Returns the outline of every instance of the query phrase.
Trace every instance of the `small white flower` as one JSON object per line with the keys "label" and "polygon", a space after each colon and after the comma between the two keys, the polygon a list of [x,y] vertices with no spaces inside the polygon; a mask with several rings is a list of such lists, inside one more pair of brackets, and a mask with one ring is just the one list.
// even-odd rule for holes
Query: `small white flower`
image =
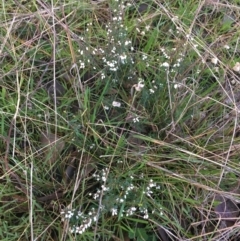
{"label": "small white flower", "polygon": [[66,219],[70,219],[74,214],[71,210],[68,210],[66,214],[65,212],[65,217]]}
{"label": "small white flower", "polygon": [[151,179],[149,183],[149,187],[152,188],[152,187],[156,187],[156,183],[152,181],[154,180]]}
{"label": "small white flower", "polygon": [[116,72],[118,68],[116,67],[112,68],[109,68],[110,70]]}
{"label": "small white flower", "polygon": [[111,51],[114,55],[116,51],[116,47],[114,46]]}
{"label": "small white flower", "polygon": [[212,58],[211,61],[215,66],[218,62],[218,58]]}
{"label": "small white flower", "polygon": [[179,67],[180,67],[180,64],[178,63],[173,65],[174,68]]}
{"label": "small white flower", "polygon": [[148,213],[147,215],[146,213],[143,217],[144,219],[148,219],[149,217]]}
{"label": "small white flower", "polygon": [[224,45],[223,47],[228,50],[229,48],[230,50],[230,46],[228,45]]}
{"label": "small white flower", "polygon": [[102,181],[105,182],[106,180],[106,176],[102,176]]}
{"label": "small white flower", "polygon": [[114,68],[115,66],[114,62],[107,61],[107,65],[111,68]]}
{"label": "small white flower", "polygon": [[182,62],[183,58],[178,58],[177,61],[178,63]]}
{"label": "small white flower", "polygon": [[142,60],[146,60],[148,58],[147,55],[143,54],[142,56]]}
{"label": "small white flower", "polygon": [[109,110],[109,107],[107,106],[102,107],[106,110]]}
{"label": "small white flower", "polygon": [[130,184],[127,189],[127,192],[134,189],[134,185],[132,184]]}
{"label": "small white flower", "polygon": [[164,54],[164,56],[166,59],[170,59],[170,56],[166,54]]}
{"label": "small white flower", "polygon": [[145,27],[146,31],[149,31],[151,26],[149,25],[148,25]]}
{"label": "small white flower", "polygon": [[85,66],[84,62],[80,62],[80,69],[84,69],[85,67]]}
{"label": "small white flower", "polygon": [[152,94],[155,92],[153,89],[149,89],[151,95]]}
{"label": "small white flower", "polygon": [[112,216],[116,216],[117,214],[117,208],[113,208],[111,209],[112,215]]}
{"label": "small white flower", "polygon": [[95,201],[100,195],[98,194],[100,193],[95,193],[93,197]]}
{"label": "small white flower", "polygon": [[113,107],[121,107],[121,103],[116,101],[113,101],[112,104]]}
{"label": "small white flower", "polygon": [[104,185],[101,186],[103,191],[108,191],[109,189],[109,187],[107,187]]}
{"label": "small white flower", "polygon": [[176,21],[180,18],[178,16],[174,16],[172,19],[174,21]]}
{"label": "small white flower", "polygon": [[169,67],[169,63],[165,62],[160,66],[167,67]]}
{"label": "small white flower", "polygon": [[132,119],[134,120],[133,121],[134,123],[139,122],[139,118],[137,117]]}
{"label": "small white flower", "polygon": [[131,44],[131,41],[127,40],[126,42],[125,40],[125,46],[129,46],[127,45]]}
{"label": "small white flower", "polygon": [[131,209],[134,213],[137,209],[136,207],[131,207]]}
{"label": "small white flower", "polygon": [[126,63],[126,59],[127,57],[125,53],[122,55],[120,55],[120,57],[122,64],[125,64]]}
{"label": "small white flower", "polygon": [[181,85],[179,84],[174,84],[174,88],[177,89],[181,87]]}
{"label": "small white flower", "polygon": [[105,78],[105,74],[103,73],[101,73],[101,79],[104,79]]}
{"label": "small white flower", "polygon": [[92,149],[96,146],[95,145],[94,143],[90,145],[90,149]]}

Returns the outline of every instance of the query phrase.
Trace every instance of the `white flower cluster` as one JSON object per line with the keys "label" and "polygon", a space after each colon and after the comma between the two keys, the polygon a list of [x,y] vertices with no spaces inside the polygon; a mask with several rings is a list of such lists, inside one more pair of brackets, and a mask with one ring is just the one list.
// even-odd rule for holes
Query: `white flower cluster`
{"label": "white flower cluster", "polygon": [[104,168],[103,171],[102,169],[100,174],[95,173],[94,172],[93,177],[98,181],[106,182],[107,174],[109,170],[108,168]]}
{"label": "white flower cluster", "polygon": [[71,219],[74,215],[75,210],[65,210],[67,211],[62,210],[60,214],[63,216],[64,216],[65,219]]}
{"label": "white flower cluster", "polygon": [[149,218],[148,209],[144,207],[142,207],[141,206],[140,211],[143,215],[144,220],[145,219],[148,219]]}
{"label": "white flower cluster", "polygon": [[130,208],[126,210],[126,216],[132,216],[134,214],[136,214],[134,213],[138,210],[137,209],[136,207],[130,207]]}
{"label": "white flower cluster", "polygon": [[[123,12],[124,6],[122,3],[118,2],[118,4],[115,4],[115,8],[113,10],[113,16],[111,20],[112,21],[107,24],[106,25],[106,29],[107,41],[105,54],[102,58],[102,60],[106,68],[105,69],[111,72],[115,73],[119,70],[121,70],[121,65],[134,64],[132,57],[128,54],[129,50],[132,51],[134,50],[132,46],[132,42],[127,36],[127,28],[124,26],[123,21]],[[114,79],[116,83],[116,81],[118,80]]]}
{"label": "white flower cluster", "polygon": [[[141,214],[144,219],[148,219],[149,217],[149,213],[147,208],[146,207],[142,207],[138,208],[138,207],[133,206],[129,208],[125,211],[126,210],[122,210],[121,216],[122,218],[125,212],[126,217],[135,215],[136,214]],[[118,213],[117,214],[117,209],[116,207],[113,211],[112,209],[112,216],[116,216]]]}
{"label": "white flower cluster", "polygon": [[170,59],[170,57],[166,51],[165,48],[161,47],[163,48],[160,49],[162,53],[166,59]]}
{"label": "white flower cluster", "polygon": [[153,188],[157,189],[161,189],[159,188],[161,187],[154,182],[153,181],[151,178],[147,186],[145,192],[144,190],[144,194],[145,194],[150,197],[151,197],[151,194],[153,194],[153,189],[152,191]]}
{"label": "white flower cluster", "polygon": [[[131,63],[133,64],[134,62],[131,56],[127,54],[129,50],[133,51],[132,42],[127,36],[127,29],[123,23],[123,14],[124,4],[119,2],[118,1],[113,10],[113,16],[110,22],[105,25],[106,29],[106,40],[107,42],[104,49],[100,47],[96,48],[90,46],[86,46],[83,50],[82,48],[77,51],[80,53],[81,58],[79,67],[81,69],[85,69],[87,64],[91,64],[91,60],[85,56],[92,55],[102,56],[101,58],[103,63],[106,68],[105,69],[111,72],[115,72],[119,70],[121,65],[125,65]],[[93,26],[92,22],[87,24],[86,32],[89,33],[89,28]],[[82,35],[79,39],[86,43],[87,41]],[[101,79],[105,79],[105,75],[103,72],[101,75]],[[97,69],[94,65],[92,69]]]}
{"label": "white flower cluster", "polygon": [[[136,215],[140,215],[144,219],[149,219],[149,211],[144,202],[138,203],[136,196],[143,196],[143,193],[147,197],[152,197],[154,190],[160,189],[160,186],[151,178],[148,183],[142,187],[138,185],[134,185],[134,176],[130,173],[126,180],[118,181],[110,175],[108,178],[109,168],[104,168],[99,174],[95,173],[93,177],[102,184],[100,190],[98,189],[94,194],[90,193],[89,196],[93,197],[94,200],[98,200],[102,194],[101,208],[99,208],[100,214],[108,212],[113,216],[117,216],[120,215],[120,217]],[[82,212],[74,210],[66,210],[61,212],[62,217],[70,221],[73,217],[79,221],[80,225],[73,224],[70,229],[71,233],[81,234],[87,230],[93,223],[97,221],[97,213],[94,207],[86,216]],[[111,193],[115,193],[116,197],[109,206],[109,199],[108,195],[113,194]],[[105,196],[107,201],[105,204]],[[144,177],[144,174],[139,175]],[[125,209],[122,209],[124,205]],[[163,213],[161,210],[161,216]],[[119,209],[121,211],[119,214]],[[155,211],[153,209],[152,213]],[[132,204],[131,206],[128,204]],[[144,180],[143,178],[140,179]]]}
{"label": "white flower cluster", "polygon": [[93,207],[90,212],[86,216],[81,213],[81,215],[76,215],[75,217],[76,219],[80,219],[81,223],[82,224],[78,225],[75,224],[70,227],[70,232],[72,233],[81,234],[85,232],[93,223],[97,221],[97,213],[95,209]]}
{"label": "white flower cluster", "polygon": [[[171,71],[171,72],[175,72],[177,70],[173,69],[176,68],[180,67],[181,64],[184,59],[185,55],[181,52],[177,54],[179,55],[178,56],[175,62],[172,66],[173,67]],[[161,47],[163,48],[160,48],[161,51],[165,59],[169,60],[171,58],[168,52],[165,48]],[[169,68],[170,66],[171,65],[167,62],[163,62],[161,65],[162,67]],[[175,53],[176,49],[177,48],[173,48],[169,51],[173,53]]]}
{"label": "white flower cluster", "polygon": [[62,217],[63,215],[63,219],[66,219],[70,221],[73,218],[81,223],[80,225],[75,224],[70,227],[70,232],[72,233],[81,234],[86,231],[87,228],[91,227],[92,223],[97,221],[97,213],[95,209],[93,207],[88,214],[89,215],[85,215],[80,211],[76,211],[75,209],[71,210],[62,210],[61,213]]}
{"label": "white flower cluster", "polygon": [[110,61],[107,61],[106,57],[103,57],[102,59],[103,61],[106,65],[107,66],[109,67],[109,70],[114,72],[118,70],[118,62],[115,60],[114,59]]}
{"label": "white flower cluster", "polygon": [[137,115],[134,119],[133,117],[133,122],[135,123],[139,122],[139,117]]}

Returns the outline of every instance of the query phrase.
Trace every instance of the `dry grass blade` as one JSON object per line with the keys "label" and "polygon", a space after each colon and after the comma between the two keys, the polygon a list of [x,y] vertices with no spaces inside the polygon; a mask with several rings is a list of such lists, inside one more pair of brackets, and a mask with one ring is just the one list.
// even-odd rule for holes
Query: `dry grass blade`
{"label": "dry grass blade", "polygon": [[45,154],[45,158],[47,162],[48,161],[50,165],[55,163],[58,159],[59,158],[61,153],[64,149],[65,143],[62,138],[58,138],[57,135],[56,135],[52,133],[48,133],[42,132],[41,134],[40,141]]}

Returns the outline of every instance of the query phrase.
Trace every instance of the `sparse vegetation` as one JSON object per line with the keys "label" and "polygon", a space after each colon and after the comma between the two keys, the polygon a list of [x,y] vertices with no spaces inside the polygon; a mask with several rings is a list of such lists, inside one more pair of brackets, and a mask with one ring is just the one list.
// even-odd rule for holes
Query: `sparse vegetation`
{"label": "sparse vegetation", "polygon": [[240,174],[239,159],[239,114],[240,102],[239,85],[240,81],[239,32],[240,7],[238,1],[225,2],[212,0],[200,1],[121,0],[81,1],[68,0],[5,1],[1,0],[0,50],[1,76],[0,100],[1,114],[1,135],[0,150],[1,156],[0,181],[1,240],[101,240],[148,241],[189,240],[193,241],[212,240],[239,240],[239,178]]}

